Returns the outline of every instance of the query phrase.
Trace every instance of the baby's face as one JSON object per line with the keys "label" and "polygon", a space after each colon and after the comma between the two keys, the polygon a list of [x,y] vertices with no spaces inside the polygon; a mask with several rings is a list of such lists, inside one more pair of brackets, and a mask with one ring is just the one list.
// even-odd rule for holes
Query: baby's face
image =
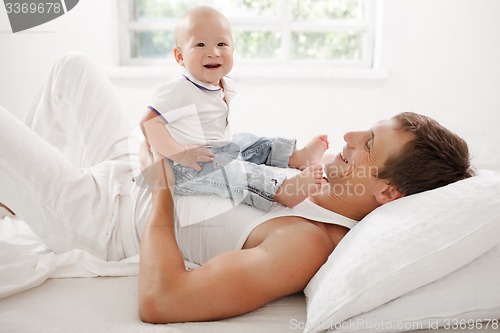
{"label": "baby's face", "polygon": [[176,54],[176,59],[180,65],[185,66],[188,71],[198,80],[218,86],[221,78],[228,74],[232,70],[234,49],[233,47],[231,30],[228,22],[217,15],[205,15],[202,17],[198,16],[188,19],[180,36]]}

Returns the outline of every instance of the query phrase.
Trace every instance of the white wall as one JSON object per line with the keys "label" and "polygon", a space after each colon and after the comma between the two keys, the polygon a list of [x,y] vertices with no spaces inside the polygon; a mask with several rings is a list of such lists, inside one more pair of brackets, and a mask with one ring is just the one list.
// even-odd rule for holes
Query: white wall
{"label": "white wall", "polygon": [[48,73],[51,65],[61,54],[72,51],[80,51],[104,65],[111,65],[116,62],[118,42],[116,35],[116,13],[112,10],[115,0],[81,0],[75,8],[64,15],[45,24],[23,32],[12,34],[5,8],[1,3],[0,8],[0,104],[8,109],[21,118],[29,101]]}
{"label": "white wall", "polygon": [[[233,104],[233,128],[269,135],[281,135],[297,137],[302,144],[315,133],[324,132],[330,135],[334,153],[342,146],[342,134],[351,129],[365,129],[378,120],[402,111],[416,111],[435,118],[468,140],[474,157],[474,164],[480,168],[500,169],[500,134],[496,127],[500,124],[500,32],[500,0],[386,0],[382,2],[381,48],[378,57],[378,65],[389,72],[388,78],[371,80],[355,79],[282,79],[278,78],[258,79],[246,77],[236,77],[239,93]],[[48,72],[51,64],[57,56],[66,51],[79,50],[100,62],[104,67],[117,64],[116,14],[113,8],[115,0],[81,0],[77,7],[61,18],[25,33],[12,34],[0,33],[0,103],[21,118],[30,97]],[[131,112],[138,116],[142,112],[160,79],[121,79],[113,78],[114,82],[125,99]],[[0,11],[0,31],[10,30],[3,7]]]}

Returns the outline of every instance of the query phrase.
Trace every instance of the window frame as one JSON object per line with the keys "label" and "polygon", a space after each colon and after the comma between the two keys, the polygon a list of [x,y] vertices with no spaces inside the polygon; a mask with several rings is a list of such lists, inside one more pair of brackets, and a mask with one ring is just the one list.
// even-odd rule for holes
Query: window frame
{"label": "window frame", "polygon": [[[313,75],[326,76],[331,76],[333,71],[338,77],[351,76],[353,72],[355,77],[364,76],[367,72],[376,68],[375,52],[377,37],[377,0],[361,0],[364,12],[363,19],[359,21],[326,22],[293,22],[289,16],[291,4],[289,0],[278,0],[278,13],[281,26],[276,26],[276,18],[228,18],[234,30],[268,31],[272,30],[287,31],[283,36],[283,47],[285,55],[290,55],[292,31],[309,32],[346,31],[362,31],[363,57],[359,60],[339,60],[291,59],[286,57],[282,59],[241,59],[235,53],[235,67],[233,71],[253,76],[262,77],[271,71],[273,75],[284,76],[309,76]],[[122,68],[130,67],[155,68],[170,71],[178,65],[171,61],[166,61],[167,58],[158,59],[136,58],[131,58],[131,33],[136,30],[153,30],[162,29],[173,30],[177,19],[166,19],[159,22],[139,22],[131,20],[131,9],[133,5],[133,0],[119,0],[118,4],[119,38],[119,63]],[[209,5],[215,0],[204,0],[205,4]],[[385,76],[385,74],[377,73],[374,77]]]}

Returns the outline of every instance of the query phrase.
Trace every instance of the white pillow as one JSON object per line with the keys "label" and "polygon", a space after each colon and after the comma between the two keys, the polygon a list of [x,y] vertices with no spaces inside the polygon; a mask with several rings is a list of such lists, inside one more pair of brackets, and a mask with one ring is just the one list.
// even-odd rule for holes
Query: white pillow
{"label": "white pillow", "polygon": [[465,328],[472,332],[484,328],[489,328],[493,331],[498,331],[500,327],[500,271],[500,246],[496,246],[465,266],[443,278],[417,289],[371,311],[359,315],[346,321],[341,329],[328,331],[333,333],[348,332],[400,332],[411,330],[429,329],[433,330],[439,327],[444,327],[450,329],[457,328]]}
{"label": "white pillow", "polygon": [[304,332],[318,332],[337,327],[344,321],[355,316],[372,310],[403,295],[442,278],[468,264],[496,245],[500,243],[500,174],[483,171],[477,176],[434,190],[399,199],[377,209],[366,217],[346,235],[326,262],[310,282],[304,291],[307,299],[307,321]]}

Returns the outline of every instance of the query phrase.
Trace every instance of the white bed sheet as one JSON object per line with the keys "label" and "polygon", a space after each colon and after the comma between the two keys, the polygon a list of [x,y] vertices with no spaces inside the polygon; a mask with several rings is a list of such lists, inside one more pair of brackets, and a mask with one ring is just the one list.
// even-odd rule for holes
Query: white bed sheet
{"label": "white bed sheet", "polygon": [[[211,322],[156,325],[143,323],[138,319],[137,298],[137,276],[123,277],[67,278],[49,279],[40,286],[0,300],[0,333],[25,333],[29,332],[46,333],[62,332],[67,333],[105,333],[173,333],[178,332],[201,333],[207,332],[228,333],[280,333],[301,332],[300,325],[306,322],[306,308],[304,295],[300,294],[284,297],[248,314],[224,320]],[[440,333],[448,332],[451,330],[438,329],[417,331]],[[481,332],[499,332],[491,328],[481,330]],[[478,330],[466,330],[473,333]]]}
{"label": "white bed sheet", "polygon": [[0,332],[66,332],[208,332],[300,332],[296,323],[304,323],[306,319],[306,309],[305,298],[302,293],[282,298],[246,315],[221,321],[212,322],[163,325],[152,325],[141,322],[138,316],[137,288],[138,282],[138,255],[118,262],[105,262],[81,250],[74,250],[55,256],[22,220],[7,218],[0,221]]}
{"label": "white bed sheet", "polygon": [[[0,221],[0,332],[5,333],[35,332],[39,333],[60,332],[68,333],[99,332],[113,333],[162,332],[207,332],[230,333],[237,332],[260,333],[302,332],[302,328],[306,323],[306,307],[305,298],[302,293],[282,298],[248,314],[224,320],[212,322],[154,325],[141,322],[138,316],[137,288],[138,282],[138,256],[119,262],[105,262],[82,251],[74,250],[64,254],[56,255],[49,251],[40,239],[33,234],[23,221],[7,218]],[[445,330],[429,330],[428,332],[448,332]],[[484,332],[496,332],[491,327]]]}
{"label": "white bed sheet", "polygon": [[[248,314],[224,320],[211,322],[161,325],[154,325],[141,322],[138,316],[137,288],[138,255],[119,262],[105,262],[83,251],[75,250],[59,255],[52,253],[44,244],[21,220],[7,218],[0,221],[0,332],[4,333],[35,332],[39,333],[58,332],[121,332],[195,332],[260,332],[264,333],[301,332],[306,322],[306,303],[303,293],[282,298]],[[498,332],[490,326],[485,332]],[[448,332],[442,329],[427,332]]]}
{"label": "white bed sheet", "polygon": [[212,322],[158,325],[147,324],[140,321],[138,317],[137,300],[137,276],[129,277],[113,277],[50,279],[38,287],[0,300],[0,332],[35,332],[39,333],[56,332],[108,332],[126,333],[149,332],[253,332],[298,332],[298,330],[291,330],[290,319],[295,318],[299,321],[305,322],[305,298],[300,294],[289,296],[278,300],[249,314],[221,321]]}
{"label": "white bed sheet", "polygon": [[138,274],[138,255],[118,262],[106,262],[84,251],[77,249],[57,255],[50,251],[41,239],[35,235],[32,231],[22,220],[7,217],[0,221],[0,299],[24,290],[38,286],[49,278],[88,277],[105,276],[132,276]]}

